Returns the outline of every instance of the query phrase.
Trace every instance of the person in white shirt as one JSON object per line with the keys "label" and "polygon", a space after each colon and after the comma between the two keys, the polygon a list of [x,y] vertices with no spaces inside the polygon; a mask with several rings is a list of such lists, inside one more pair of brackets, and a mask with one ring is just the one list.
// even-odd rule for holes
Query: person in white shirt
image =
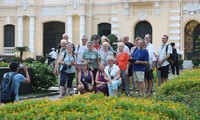
{"label": "person in white shirt", "polygon": [[[130,55],[130,51],[128,47],[128,46],[125,45],[123,51],[128,53],[129,57]],[[123,37],[119,37],[118,42],[119,44],[120,42],[124,43],[124,41]],[[119,52],[119,50],[116,51]]]}
{"label": "person in white shirt", "polygon": [[168,36],[167,35],[163,35],[162,39],[162,43],[163,43],[159,49],[158,52],[158,59],[157,57],[158,61],[158,70],[162,71],[161,72],[161,84],[167,81],[168,77],[169,65],[168,59],[170,56],[171,53],[172,55],[172,46],[167,43],[168,39]]}
{"label": "person in white shirt", "polygon": [[151,35],[150,34],[146,34],[144,40],[145,38],[146,44],[146,49],[150,52],[152,52],[155,56],[155,48],[153,44],[151,42]]}
{"label": "person in white shirt", "polygon": [[[76,70],[78,74],[79,72],[80,70],[81,72],[82,68],[82,64],[83,64],[82,60],[82,56],[86,49],[87,51],[88,47],[87,49],[87,44],[88,38],[85,36],[83,36],[81,40],[82,42],[82,44],[77,46],[75,49],[75,52],[74,52],[76,56],[77,60],[76,62],[77,66],[76,64]],[[76,77],[77,82],[76,80],[77,84],[78,86],[78,81],[77,83],[78,79],[78,75]]]}
{"label": "person in white shirt", "polygon": [[151,36],[150,34],[146,34],[144,40],[145,38],[146,49],[148,50],[149,56],[149,67],[150,69],[145,71],[145,83],[148,88],[148,90],[147,94],[149,95],[153,93],[153,88],[154,84],[153,80],[154,78],[153,74],[153,70],[155,66],[156,59],[155,54],[155,48],[153,44],[151,42]]}
{"label": "person in white shirt", "polygon": [[55,60],[57,55],[56,54],[55,48],[51,48],[51,53],[50,51],[49,56]]}

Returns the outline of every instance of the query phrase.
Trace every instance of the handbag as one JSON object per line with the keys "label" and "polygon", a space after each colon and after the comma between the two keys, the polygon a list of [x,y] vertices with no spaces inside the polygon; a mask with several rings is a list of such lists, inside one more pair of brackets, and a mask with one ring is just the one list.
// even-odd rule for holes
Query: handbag
{"label": "handbag", "polygon": [[68,66],[68,64],[67,66],[64,62],[63,67],[61,71],[63,71],[67,70]]}

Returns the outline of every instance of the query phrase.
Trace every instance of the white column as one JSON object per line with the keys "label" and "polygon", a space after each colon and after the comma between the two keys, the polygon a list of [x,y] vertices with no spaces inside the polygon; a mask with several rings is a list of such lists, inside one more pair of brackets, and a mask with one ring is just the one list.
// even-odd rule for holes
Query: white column
{"label": "white column", "polygon": [[69,42],[72,42],[72,24],[73,24],[72,20],[72,16],[70,14],[68,17],[68,30]]}
{"label": "white column", "polygon": [[24,17],[20,16],[18,18],[18,47],[22,47],[23,45],[23,18]]}
{"label": "white column", "polygon": [[35,45],[34,40],[35,40],[34,37],[35,39],[34,33],[35,35],[35,30],[34,25],[35,27],[35,21],[34,16],[30,16],[29,30],[29,46],[30,52],[34,53],[35,52],[34,43]]}
{"label": "white column", "polygon": [[81,39],[84,34],[85,36],[85,15],[81,15],[80,18],[80,45],[81,43]]}

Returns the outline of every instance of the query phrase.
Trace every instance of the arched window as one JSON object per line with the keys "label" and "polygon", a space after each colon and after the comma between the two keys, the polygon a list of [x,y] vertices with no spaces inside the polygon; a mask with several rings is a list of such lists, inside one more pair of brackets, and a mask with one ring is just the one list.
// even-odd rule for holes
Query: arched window
{"label": "arched window", "polygon": [[190,21],[186,24],[184,32],[184,39],[185,47],[184,45],[185,51],[185,58],[186,60],[190,60],[191,58],[195,56],[195,48],[194,50],[195,46],[195,40],[197,40],[199,35],[200,35],[200,25],[197,21],[191,20],[193,21]]}
{"label": "arched window", "polygon": [[102,23],[98,24],[98,35],[101,36],[105,35],[106,36],[110,34],[111,34],[111,24],[107,23]]}
{"label": "arched window", "polygon": [[13,25],[5,25],[4,28],[4,47],[14,47],[15,45],[15,26]]}
{"label": "arched window", "polygon": [[[141,21],[138,23],[137,24],[135,27],[135,31],[134,29],[135,35],[134,33],[136,39],[137,36],[138,37],[144,38],[146,34],[150,34],[152,37],[152,27],[150,23],[146,21]],[[153,41],[153,38],[152,39]]]}

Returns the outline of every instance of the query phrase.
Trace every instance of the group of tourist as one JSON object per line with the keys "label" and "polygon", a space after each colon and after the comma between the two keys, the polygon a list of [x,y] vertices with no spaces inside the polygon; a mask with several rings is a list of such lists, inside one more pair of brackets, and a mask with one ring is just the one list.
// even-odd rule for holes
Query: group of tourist
{"label": "group of tourist", "polygon": [[[62,39],[56,52],[57,54],[54,71],[54,73],[58,75],[59,79],[60,89],[60,98],[66,95],[70,95],[70,90],[72,87],[73,80],[76,73],[76,85],[77,89],[80,93],[91,92],[101,92],[109,96],[118,96],[118,90],[125,91],[126,95],[130,97],[130,82],[132,82],[134,89],[138,88],[138,92],[139,96],[147,95],[151,95],[153,92],[154,81],[153,83],[153,71],[156,66],[161,72],[161,83],[165,83],[168,77],[169,64],[168,60],[173,52],[172,47],[174,43],[171,45],[167,44],[168,38],[167,34],[162,36],[162,44],[158,51],[158,55],[156,55],[155,49],[153,44],[151,44],[151,35],[147,34],[142,38],[138,37],[134,40],[134,44],[129,41],[129,36],[125,34],[118,39],[117,48],[116,52],[110,45],[110,40],[105,36],[100,37],[97,35],[94,36],[92,41],[88,41],[87,36],[82,36],[81,43],[75,47],[73,44],[68,41],[69,37],[65,32]],[[102,44],[100,46],[100,39]]]}

